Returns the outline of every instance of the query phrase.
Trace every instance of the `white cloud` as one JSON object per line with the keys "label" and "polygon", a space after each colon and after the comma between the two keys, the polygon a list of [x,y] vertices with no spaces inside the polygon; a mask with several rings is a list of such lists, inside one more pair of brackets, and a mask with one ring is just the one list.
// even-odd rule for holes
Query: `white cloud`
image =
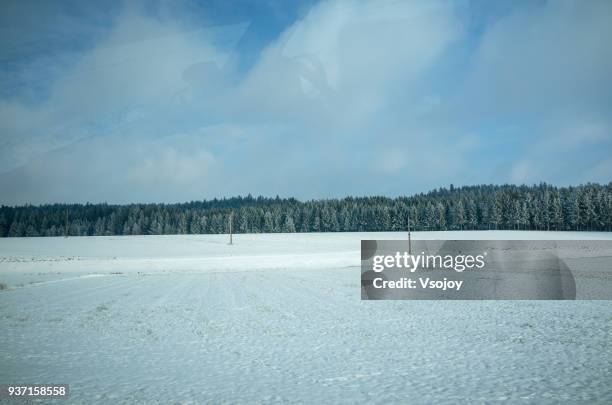
{"label": "white cloud", "polygon": [[[610,149],[609,90],[612,80],[612,52],[605,39],[612,36],[609,22],[610,2],[548,2],[513,8],[474,35],[460,3],[420,1],[396,2],[346,0],[321,2],[264,48],[254,66],[246,71],[233,70],[229,53],[247,25],[225,26],[230,41],[219,47],[216,30],[188,28],[172,19],[151,19],[137,12],[123,14],[104,38],[84,54],[51,86],[49,98],[36,106],[15,100],[0,100],[0,129],[4,146],[0,152],[0,171],[29,161],[29,165],[0,177],[0,187],[10,191],[10,202],[73,201],[175,201],[251,193],[291,195],[303,198],[383,193],[392,195],[423,191],[449,184],[540,181],[572,183],[604,179]],[[578,152],[582,159],[572,162]],[[66,149],[50,152],[61,145]]]}
{"label": "white cloud", "polygon": [[[195,70],[198,74],[215,72],[202,70],[202,65],[211,64],[218,69],[223,69],[236,42],[244,32],[247,26],[242,24],[220,27],[189,29],[171,21],[161,21],[128,12],[121,15],[108,35],[92,48],[82,53],[50,87],[49,94],[46,99],[33,103],[17,100],[0,100],[0,132],[2,136],[2,149],[0,153],[0,171],[10,170],[41,154],[93,135],[110,135],[141,120],[137,132],[146,132],[147,114],[162,112],[183,100],[191,98],[190,93],[206,91],[206,77],[196,81],[190,79],[189,72]],[[223,49],[213,46],[214,38],[221,32],[229,40],[221,44]],[[65,59],[61,53],[55,59]]]}
{"label": "white cloud", "polygon": [[379,91],[399,78],[412,78],[429,66],[450,41],[456,38],[459,28],[449,7],[433,2],[365,2],[348,1],[324,2],[310,12],[305,19],[297,23],[285,33],[279,42],[282,56],[291,59],[302,57],[310,58],[322,66],[329,85],[334,89]]}
{"label": "white cloud", "polygon": [[206,151],[199,151],[188,153],[182,153],[174,149],[170,146],[167,146],[162,149],[154,151],[154,156],[149,155],[136,162],[134,167],[127,173],[128,180],[151,185],[157,185],[165,183],[174,183],[190,185],[197,181],[205,181],[207,177],[209,167],[214,163],[214,159],[212,155]]}
{"label": "white cloud", "polygon": [[609,100],[605,83],[612,84],[612,49],[606,39],[612,37],[612,25],[609,20],[612,13],[612,2],[595,0],[587,2],[565,1],[551,1],[518,9],[493,23],[483,34],[478,51],[473,60],[471,71],[462,94],[471,97],[466,107],[494,115],[520,114],[529,118],[551,113],[573,113],[578,109],[601,109],[603,100]]}
{"label": "white cloud", "polygon": [[399,85],[409,91],[419,77],[461,33],[453,8],[444,3],[421,2],[367,2],[346,0],[337,2],[325,1],[313,8],[304,19],[298,21],[281,35],[279,39],[264,51],[259,62],[248,76],[239,90],[239,94],[250,110],[274,118],[299,118],[308,124],[322,119],[337,122],[352,130],[380,119],[376,114],[384,106],[388,93]]}

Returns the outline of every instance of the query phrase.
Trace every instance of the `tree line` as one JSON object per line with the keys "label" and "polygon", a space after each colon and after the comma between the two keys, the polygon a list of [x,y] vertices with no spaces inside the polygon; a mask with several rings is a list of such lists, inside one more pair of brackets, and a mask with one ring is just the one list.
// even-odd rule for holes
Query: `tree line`
{"label": "tree line", "polygon": [[233,216],[233,233],[388,231],[406,231],[409,220],[412,231],[470,230],[549,230],[612,231],[612,185],[589,184],[572,187],[557,187],[546,184],[528,186],[502,185],[487,185],[441,188],[430,192],[404,197],[391,198],[379,196],[302,201],[292,198],[237,197],[176,204],[57,204],[34,206],[0,206],[0,237],[180,234],[216,234],[229,232],[229,215]]}

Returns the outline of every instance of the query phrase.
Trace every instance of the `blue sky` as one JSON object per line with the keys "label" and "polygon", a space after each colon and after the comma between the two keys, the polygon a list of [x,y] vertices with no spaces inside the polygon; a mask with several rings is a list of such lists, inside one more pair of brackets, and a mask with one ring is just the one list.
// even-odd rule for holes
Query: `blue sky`
{"label": "blue sky", "polygon": [[0,5],[0,193],[0,204],[68,202],[171,202],[239,195],[293,196],[302,199],[366,195],[405,195],[445,186],[487,183],[537,183],[543,181],[560,185],[612,181],[612,4],[608,1],[356,1],[269,1],[110,2],[80,2],[3,1]]}

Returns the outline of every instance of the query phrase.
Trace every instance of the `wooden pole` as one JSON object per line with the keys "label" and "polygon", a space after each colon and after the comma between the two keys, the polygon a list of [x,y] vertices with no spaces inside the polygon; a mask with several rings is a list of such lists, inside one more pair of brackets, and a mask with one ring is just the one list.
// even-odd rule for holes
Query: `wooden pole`
{"label": "wooden pole", "polygon": [[63,235],[67,238],[68,237],[69,229],[68,211],[67,209],[65,212],[65,235]]}
{"label": "wooden pole", "polygon": [[408,252],[411,256],[411,239],[410,216],[408,216],[408,222],[407,220],[408,228]]}
{"label": "wooden pole", "polygon": [[233,245],[233,211],[231,211],[229,217],[229,233],[230,239],[229,244],[232,245]]}

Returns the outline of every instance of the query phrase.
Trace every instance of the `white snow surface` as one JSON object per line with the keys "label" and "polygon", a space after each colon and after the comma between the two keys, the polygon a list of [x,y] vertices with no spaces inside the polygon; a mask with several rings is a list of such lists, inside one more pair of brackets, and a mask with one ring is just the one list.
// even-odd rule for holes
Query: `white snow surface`
{"label": "white snow surface", "polygon": [[[487,403],[612,402],[612,301],[360,301],[360,239],[406,239],[406,233],[336,233],[332,234],[282,234],[234,235],[234,245],[227,245],[227,235],[195,235],[0,239],[0,281],[9,287],[0,292],[0,383],[70,383],[70,403]],[[610,232],[413,232],[414,239],[612,239]]]}

